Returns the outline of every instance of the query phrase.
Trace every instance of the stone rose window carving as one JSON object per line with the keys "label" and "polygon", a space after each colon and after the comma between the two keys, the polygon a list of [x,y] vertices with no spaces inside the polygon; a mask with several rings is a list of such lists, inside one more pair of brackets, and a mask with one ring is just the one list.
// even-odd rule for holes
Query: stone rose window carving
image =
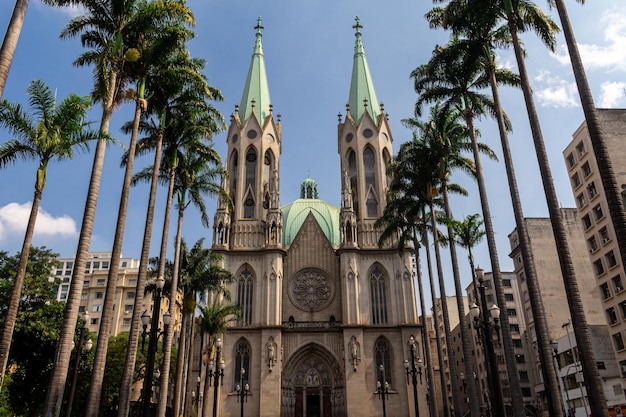
{"label": "stone rose window carving", "polygon": [[314,269],[308,269],[298,273],[290,282],[289,294],[292,301],[298,308],[307,311],[319,311],[327,307],[331,302],[334,296],[334,285],[322,271]]}

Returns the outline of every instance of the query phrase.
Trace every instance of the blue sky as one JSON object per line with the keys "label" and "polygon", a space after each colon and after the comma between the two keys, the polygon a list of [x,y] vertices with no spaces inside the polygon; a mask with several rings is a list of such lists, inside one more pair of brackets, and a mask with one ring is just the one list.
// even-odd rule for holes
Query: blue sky
{"label": "blue sky", "polygon": [[[354,41],[354,17],[360,17],[365,48],[377,95],[389,114],[394,136],[394,149],[412,136],[399,121],[412,116],[416,98],[409,75],[414,68],[427,61],[434,47],[447,41],[447,33],[429,29],[423,15],[433,6],[429,1],[395,0],[383,6],[380,1],[280,0],[241,0],[225,1],[189,0],[197,22],[197,35],[190,45],[192,55],[206,59],[209,82],[223,92],[225,101],[217,105],[227,119],[240,99],[252,51],[257,16],[264,20],[263,45],[274,112],[282,114],[283,146],[281,161],[281,204],[286,205],[298,197],[300,182],[309,176],[319,183],[320,197],[333,204],[340,205],[340,174],[337,150],[337,113],[344,113],[348,98]],[[71,63],[83,51],[78,40],[59,40],[58,35],[71,16],[81,11],[56,9],[31,1],[4,94],[7,100],[25,102],[25,90],[32,79],[43,79],[62,99],[69,93],[90,94],[92,75],[90,68],[76,68]],[[528,51],[527,63],[559,198],[563,207],[575,207],[561,152],[583,119],[563,38],[553,55],[530,34],[521,36]],[[567,2],[597,107],[625,107],[626,5],[622,0],[590,0],[583,6],[573,1]],[[45,245],[65,257],[74,256],[93,156],[90,152],[62,164],[51,164],[33,242],[37,246]],[[510,138],[525,216],[548,217],[521,91],[502,89],[502,100],[515,128]],[[30,162],[8,167],[0,172],[0,249],[13,254],[20,250],[33,191],[36,163]],[[111,251],[123,173],[119,166],[121,149],[108,148],[91,246],[91,251]],[[515,228],[503,164],[483,161],[502,270],[512,270],[507,235]],[[123,256],[139,258],[148,190],[140,186],[131,192]],[[453,212],[458,218],[481,211],[475,184],[460,173],[452,179],[466,187],[471,196],[453,199]],[[190,244],[202,237],[211,242],[211,231],[202,229],[196,214],[191,208],[185,216],[184,237]],[[118,127],[133,116],[131,104],[120,107],[111,123],[111,134],[127,145],[128,139]],[[501,155],[496,128],[491,120],[478,122],[483,140]],[[162,226],[162,208],[156,213],[151,254],[157,254]],[[502,64],[515,70],[513,51],[500,51],[498,58]],[[490,265],[485,243],[476,249],[475,258],[480,265]],[[6,28],[11,10],[7,7],[0,8],[0,25]],[[215,147],[225,155],[225,133],[215,136]],[[137,159],[137,170],[151,163],[151,157]],[[547,10],[547,1],[538,1],[558,22],[556,11]],[[97,105],[90,116],[97,123],[100,109]],[[165,190],[160,189],[158,206],[162,207]],[[0,141],[8,140],[7,132],[0,130]],[[206,202],[212,217],[215,201]]]}

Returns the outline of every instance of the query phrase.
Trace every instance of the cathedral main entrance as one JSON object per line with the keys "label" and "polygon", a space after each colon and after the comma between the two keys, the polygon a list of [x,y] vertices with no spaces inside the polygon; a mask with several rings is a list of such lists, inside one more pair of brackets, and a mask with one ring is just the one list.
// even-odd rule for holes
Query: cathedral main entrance
{"label": "cathedral main entrance", "polygon": [[345,417],[345,380],[342,369],[334,355],[321,345],[312,343],[303,347],[293,354],[284,367],[282,377],[281,417]]}

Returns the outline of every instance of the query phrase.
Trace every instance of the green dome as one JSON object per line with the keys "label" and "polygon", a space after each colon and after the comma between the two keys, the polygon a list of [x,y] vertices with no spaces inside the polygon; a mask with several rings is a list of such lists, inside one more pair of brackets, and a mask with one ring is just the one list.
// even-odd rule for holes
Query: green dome
{"label": "green dome", "polygon": [[327,238],[333,247],[338,247],[340,243],[339,228],[339,219],[340,209],[318,198],[317,187],[317,183],[308,177],[301,185],[301,197],[292,203],[287,205],[282,208],[283,220],[283,246],[288,247],[292,242],[309,214],[312,213]]}

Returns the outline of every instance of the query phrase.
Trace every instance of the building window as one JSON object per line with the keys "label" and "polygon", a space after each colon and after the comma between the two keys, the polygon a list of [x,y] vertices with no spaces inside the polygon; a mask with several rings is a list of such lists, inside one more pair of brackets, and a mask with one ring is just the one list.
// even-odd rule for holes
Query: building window
{"label": "building window", "polygon": [[581,142],[576,146],[576,150],[579,156],[581,156],[585,155],[586,151],[583,143]]}
{"label": "building window", "polygon": [[98,325],[99,321],[99,318],[91,318],[91,325]]}
{"label": "building window", "polygon": [[99,304],[94,304],[92,308],[92,312],[100,312],[101,308],[101,305]]}
{"label": "building window", "polygon": [[124,313],[129,313],[133,311],[134,309],[134,308],[133,304],[126,304],[124,307]]}
{"label": "building window", "polygon": [[507,309],[507,316],[510,317],[516,317],[517,315],[516,309]]}
{"label": "building window", "polygon": [[620,351],[624,349],[624,343],[623,338],[621,332],[619,332],[612,335],[613,340],[615,348],[616,351]]}
{"label": "building window", "polygon": [[574,166],[576,164],[576,160],[573,154],[571,153],[566,157],[568,165],[570,168]]}
{"label": "building window", "polygon": [[516,357],[516,363],[521,364],[522,364],[526,363],[525,358],[526,357],[522,354],[517,354]]}
{"label": "building window", "polygon": [[583,176],[586,178],[587,177],[591,174],[591,169],[589,163],[590,162],[585,162],[582,167]]}
{"label": "building window", "polygon": [[583,195],[582,193],[577,196],[577,202],[578,208],[581,208],[585,206],[586,204],[586,202],[584,194]]}
{"label": "building window", "polygon": [[598,248],[598,245],[595,236],[592,236],[591,238],[587,240],[588,245],[590,253],[591,253],[595,252]]}
{"label": "building window", "polygon": [[135,297],[135,292],[133,291],[128,291],[126,294],[126,298],[130,299],[134,299]]}
{"label": "building window", "polygon": [[78,311],[80,313],[81,313],[85,312],[86,308],[85,306],[79,306]]}
{"label": "building window", "polygon": [[528,372],[526,371],[519,371],[519,378],[521,382],[528,382],[529,380]]}
{"label": "building window", "polygon": [[611,297],[611,293],[609,287],[607,283],[603,283],[605,284],[600,285],[600,289],[603,299],[607,299]]}
{"label": "building window", "polygon": [[81,300],[87,300],[88,298],[88,293],[81,293]]}
{"label": "building window", "polygon": [[349,150],[347,158],[348,162],[348,171],[350,179],[350,185],[352,193],[353,205],[355,212],[358,218],[359,212],[359,198],[357,178],[357,169],[356,154],[353,150]]}
{"label": "building window", "polygon": [[380,266],[376,265],[370,272],[370,289],[372,312],[372,324],[387,324],[386,292],[386,284],[385,275]]}
{"label": "building window", "polygon": [[101,286],[105,285],[106,281],[105,279],[98,279],[97,281],[97,285]]}
{"label": "building window", "polygon": [[619,305],[621,311],[622,319],[626,319],[626,301],[622,301]]}
{"label": "building window", "polygon": [[579,187],[581,183],[580,177],[579,177],[578,173],[576,173],[572,176],[571,180],[574,187],[575,188]]}
{"label": "building window", "polygon": [[583,216],[582,220],[585,230],[588,230],[592,225],[592,223],[589,215],[588,214],[584,216]]}
{"label": "building window", "polygon": [[83,287],[86,288],[90,286],[90,282],[89,280],[85,280],[83,283]]}
{"label": "building window", "polygon": [[511,332],[519,333],[520,331],[520,329],[519,324],[510,324],[510,328]]}
{"label": "building window", "polygon": [[122,268],[126,268],[128,264],[128,262],[126,261],[122,261],[121,266]]}
{"label": "building window", "polygon": [[102,299],[103,297],[103,292],[98,291],[97,293],[96,291],[95,298],[98,299]]}
{"label": "building window", "polygon": [[505,301],[514,301],[514,295],[510,293],[505,293],[504,295]]}
{"label": "building window", "polygon": [[377,217],[378,213],[378,205],[376,189],[376,164],[374,152],[369,146],[363,152],[363,160],[365,177],[366,197],[367,217]]}
{"label": "building window", "polygon": [[241,378],[241,372],[242,368],[245,370],[244,375],[244,380],[247,381],[246,375],[249,375],[250,367],[250,354],[251,350],[250,345],[245,339],[241,339],[236,346],[235,357],[234,380],[233,388],[236,388],[237,385],[242,383]]}
{"label": "building window", "polygon": [[102,269],[109,269],[109,262],[107,261],[103,261],[102,264]]}
{"label": "building window", "polygon": [[600,220],[603,216],[603,212],[601,207],[598,203],[593,209],[594,215],[596,220]]}
{"label": "building window", "polygon": [[587,189],[588,192],[591,200],[592,199],[597,195],[597,190],[594,182],[592,180],[592,182],[588,184]]}
{"label": "building window", "polygon": [[246,326],[252,324],[252,313],[253,287],[254,279],[252,271],[247,265],[239,274],[238,283],[238,289],[237,302],[241,310],[241,316],[240,325]]}
{"label": "building window", "polygon": [[100,262],[98,261],[99,262],[94,262],[93,265],[93,269],[100,269]]}
{"label": "building window", "polygon": [[503,279],[502,282],[503,287],[507,287],[510,288],[511,286],[511,280],[509,279]]}
{"label": "building window", "polygon": [[605,273],[604,267],[601,259],[600,259],[594,262],[594,268],[597,276],[599,276]]}
{"label": "building window", "polygon": [[614,307],[610,307],[610,308],[606,310],[607,319],[610,325],[617,323],[618,319],[616,312]]}
{"label": "building window", "polygon": [[381,364],[384,368],[385,372],[385,380],[391,385],[392,381],[391,372],[392,374],[390,344],[385,338],[381,337],[376,341],[375,348],[375,373],[377,376],[376,380],[379,380],[380,374],[379,374]]}
{"label": "building window", "polygon": [[513,345],[516,348],[521,348],[523,347],[522,340],[520,339],[512,339]]}
{"label": "building window", "polygon": [[131,318],[123,318],[123,326],[130,326],[131,322]]}
{"label": "building window", "polygon": [[609,253],[605,255],[609,268],[612,268],[616,266],[617,265],[617,261],[615,255],[613,251],[610,251]]}
{"label": "building window", "polygon": [[606,244],[610,239],[610,235],[609,235],[607,227],[603,227],[599,232],[602,242],[602,244]]}
{"label": "building window", "polygon": [[613,284],[615,288],[615,292],[618,293],[624,290],[624,287],[622,283],[621,277],[618,275],[612,278]]}

